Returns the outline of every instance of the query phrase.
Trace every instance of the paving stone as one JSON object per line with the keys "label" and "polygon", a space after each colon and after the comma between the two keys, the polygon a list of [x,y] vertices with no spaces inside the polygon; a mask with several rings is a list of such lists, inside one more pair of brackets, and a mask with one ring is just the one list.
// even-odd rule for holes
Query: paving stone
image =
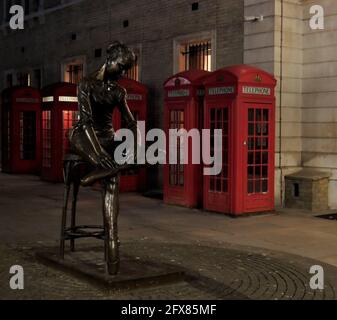
{"label": "paving stone", "polygon": [[[120,250],[143,261],[151,260],[183,268],[188,276],[185,281],[153,287],[144,287],[133,290],[108,290],[63,271],[45,265],[36,260],[34,256],[36,252],[46,248],[49,244],[42,245],[31,244],[31,248],[0,247],[0,254],[2,258],[0,268],[0,299],[7,299],[154,299],[264,299],[273,300],[294,299],[298,300],[327,299],[335,299],[335,293],[337,286],[337,268],[327,265],[323,265],[325,272],[325,287],[323,291],[309,289],[310,276],[309,271],[311,266],[319,263],[313,260],[271,251],[257,251],[248,247],[228,245],[224,247],[210,246],[186,245],[170,243],[165,244],[154,242],[126,242]],[[25,291],[13,291],[8,288],[9,269],[12,264],[19,264],[23,266],[25,271]],[[90,260],[93,253],[97,254],[102,248],[85,245],[78,248],[78,256],[87,255],[86,259]]]}
{"label": "paving stone", "polygon": [[[61,184],[48,184],[33,176],[20,176],[0,174],[0,299],[183,299],[334,299],[337,286],[337,269],[323,262],[337,264],[333,258],[337,250],[337,222],[316,218],[303,211],[282,211],[275,215],[256,216],[242,219],[232,219],[222,215],[172,206],[167,206],[158,200],[145,198],[136,194],[121,194],[120,237],[122,242],[121,253],[144,260],[152,260],[182,268],[191,276],[184,282],[136,290],[108,291],[67,273],[40,263],[35,257],[35,253],[39,250],[57,246],[58,242],[61,213],[63,188]],[[79,210],[79,222],[85,224],[100,224],[102,219],[100,208],[100,195],[89,189],[80,191]],[[25,272],[25,291],[13,291],[9,289],[9,267],[15,264],[23,265]],[[324,266],[325,276],[325,291],[314,291],[309,288],[310,267],[317,264]],[[92,247],[103,255],[103,242],[79,241],[79,248]]]}

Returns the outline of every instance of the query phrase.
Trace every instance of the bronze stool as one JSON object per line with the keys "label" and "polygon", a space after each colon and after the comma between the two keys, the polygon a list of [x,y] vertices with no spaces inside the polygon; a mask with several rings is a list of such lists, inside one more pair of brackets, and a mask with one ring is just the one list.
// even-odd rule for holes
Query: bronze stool
{"label": "bronze stool", "polygon": [[[60,255],[63,260],[65,253],[65,241],[70,241],[70,248],[71,252],[75,252],[75,240],[83,238],[94,238],[104,240],[104,257],[107,264],[107,272],[111,275],[117,274],[119,270],[119,245],[117,223],[118,211],[112,216],[107,212],[112,204],[111,201],[119,201],[110,194],[119,190],[111,191],[106,190],[111,186],[110,180],[115,178],[114,188],[119,188],[119,175],[110,179],[101,181],[103,198],[103,217],[104,221],[103,226],[91,225],[76,225],[76,216],[78,195],[81,183],[81,178],[92,170],[92,166],[76,154],[69,153],[65,155],[63,163],[64,181],[64,198],[61,227],[60,250]],[[71,218],[70,227],[67,227],[68,204],[71,189],[72,189]]]}

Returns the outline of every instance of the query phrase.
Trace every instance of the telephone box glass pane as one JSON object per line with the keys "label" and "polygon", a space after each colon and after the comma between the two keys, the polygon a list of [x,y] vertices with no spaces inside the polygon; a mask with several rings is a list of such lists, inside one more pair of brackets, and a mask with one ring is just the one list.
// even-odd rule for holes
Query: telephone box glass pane
{"label": "telephone box glass pane", "polygon": [[268,192],[268,167],[269,161],[268,161],[270,152],[269,148],[270,146],[268,134],[270,125],[269,110],[261,108],[248,108],[248,147],[247,172],[247,176],[248,180],[247,185],[247,190],[249,194],[264,193]]}
{"label": "telephone box glass pane", "polygon": [[[211,177],[210,179],[209,192],[228,193],[228,184],[229,156],[228,152],[229,148],[229,127],[228,118],[229,120],[228,108],[222,108],[212,108],[210,111],[210,120],[211,138],[210,153],[213,158],[217,152],[222,152],[222,170],[220,174],[216,177]],[[222,141],[221,150],[219,150],[216,144],[216,140],[217,136],[214,130],[221,130],[222,134]]]}
{"label": "telephone box glass pane", "polygon": [[214,176],[211,176],[210,179],[210,190],[211,192],[215,191],[215,186],[214,188],[215,183],[215,179]]}
{"label": "telephone box glass pane", "polygon": [[64,110],[63,113],[63,129],[62,133],[63,141],[63,155],[69,152],[70,147],[69,136],[69,132],[78,121],[79,116],[79,112],[77,111],[72,111]]}
{"label": "telephone box glass pane", "polygon": [[20,112],[20,160],[35,160],[36,154],[36,111],[26,111],[24,112]]}
{"label": "telephone box glass pane", "polygon": [[[169,177],[170,185],[175,186],[180,186],[180,187],[184,186],[184,165],[180,165],[180,163],[183,163],[183,154],[180,153],[180,149],[183,148],[183,139],[178,136],[176,146],[174,146],[174,150],[170,150],[170,154],[177,154],[177,164],[173,164],[169,165]],[[175,129],[179,130],[185,127],[184,119],[185,117],[184,110],[180,110],[171,110],[169,118],[170,120],[169,129]]]}
{"label": "telephone box glass pane", "polygon": [[4,118],[3,120],[4,126],[2,129],[2,135],[4,136],[3,143],[4,143],[3,146],[4,158],[8,160],[10,159],[11,145],[11,140],[10,131],[11,125],[10,120],[11,122],[10,115],[10,111],[8,111],[4,113]]}
{"label": "telephone box glass pane", "polygon": [[50,168],[51,166],[51,115],[51,111],[43,111],[42,114],[42,145],[43,151],[42,149],[43,154],[42,165],[46,168]]}
{"label": "telephone box glass pane", "polygon": [[8,156],[8,159],[12,158],[11,157],[11,122],[10,111],[8,111],[7,114],[7,130],[8,136],[7,143],[8,143],[7,147],[8,153],[7,152]]}

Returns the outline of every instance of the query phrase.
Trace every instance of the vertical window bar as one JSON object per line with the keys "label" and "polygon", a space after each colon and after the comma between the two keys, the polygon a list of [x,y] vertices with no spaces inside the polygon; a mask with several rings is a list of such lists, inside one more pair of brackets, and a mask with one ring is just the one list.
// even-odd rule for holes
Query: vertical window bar
{"label": "vertical window bar", "polygon": [[208,41],[207,43],[206,48],[206,69],[204,70],[209,70],[208,59],[209,45]]}
{"label": "vertical window bar", "polygon": [[201,62],[202,70],[205,70],[205,44],[203,44],[202,47],[202,51]]}
{"label": "vertical window bar", "polygon": [[[185,55],[186,59],[186,70],[189,70],[190,69],[190,65],[189,54],[186,53]],[[184,51],[188,52],[190,47],[188,46],[186,46],[186,50]]]}

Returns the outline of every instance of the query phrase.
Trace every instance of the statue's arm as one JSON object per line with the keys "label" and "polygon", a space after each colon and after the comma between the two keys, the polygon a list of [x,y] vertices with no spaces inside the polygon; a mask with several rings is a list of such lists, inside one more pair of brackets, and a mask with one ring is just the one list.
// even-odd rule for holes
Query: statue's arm
{"label": "statue's arm", "polygon": [[91,92],[89,80],[85,79],[84,79],[79,83],[77,91],[78,101],[79,106],[80,118],[79,122],[82,126],[86,126],[88,127],[93,125],[92,111],[91,107],[90,96],[90,90]]}
{"label": "statue's arm", "polygon": [[119,104],[118,106],[121,113],[121,115],[125,122],[128,128],[132,130],[133,128],[137,126],[137,122],[131,112],[127,102],[127,93],[125,89],[124,88],[120,88],[119,99]]}
{"label": "statue's arm", "polygon": [[127,102],[127,93],[125,89],[121,87],[121,90],[119,100],[120,101],[118,106],[121,113],[121,115],[125,122],[127,126],[127,128],[131,130],[133,134],[134,138],[134,148],[133,152],[134,158],[136,161],[137,151],[137,145],[140,146],[141,144],[141,138],[139,130],[137,124],[137,122],[131,112]]}
{"label": "statue's arm", "polygon": [[[100,165],[105,168],[112,168],[114,165],[112,160],[108,153],[103,149],[99,142],[93,127],[93,122],[91,105],[90,98],[90,85],[89,80],[85,79],[80,82],[78,89],[78,98],[80,117],[78,125],[82,130],[88,144],[87,150],[88,154],[95,164]],[[83,149],[83,145],[81,149]]]}

